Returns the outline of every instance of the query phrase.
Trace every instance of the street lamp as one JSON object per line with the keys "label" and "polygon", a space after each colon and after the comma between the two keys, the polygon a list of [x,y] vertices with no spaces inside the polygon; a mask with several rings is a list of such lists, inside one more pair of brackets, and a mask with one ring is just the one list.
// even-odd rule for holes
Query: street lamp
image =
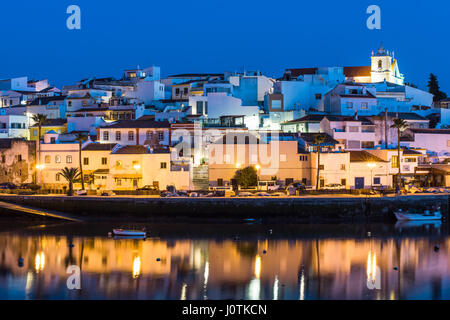
{"label": "street lamp", "polygon": [[372,162],[368,162],[370,163],[367,163],[367,166],[370,168],[371,172],[371,189],[373,189],[373,170],[376,166],[376,163]]}
{"label": "street lamp", "polygon": [[259,171],[261,168],[261,167],[258,163],[255,167],[257,171],[257,191],[259,188]]}

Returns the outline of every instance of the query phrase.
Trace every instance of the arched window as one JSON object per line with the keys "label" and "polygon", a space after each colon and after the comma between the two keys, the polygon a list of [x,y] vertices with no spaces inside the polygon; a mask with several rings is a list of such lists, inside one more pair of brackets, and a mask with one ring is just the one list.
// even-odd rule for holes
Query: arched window
{"label": "arched window", "polygon": [[382,69],[382,64],[383,66],[382,61],[383,60],[379,60],[378,63],[378,68],[381,69]]}

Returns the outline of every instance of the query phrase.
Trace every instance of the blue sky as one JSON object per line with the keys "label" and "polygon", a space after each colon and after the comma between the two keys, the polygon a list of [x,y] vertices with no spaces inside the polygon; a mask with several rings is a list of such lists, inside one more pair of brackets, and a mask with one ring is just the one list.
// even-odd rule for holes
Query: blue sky
{"label": "blue sky", "polygon": [[[40,0],[4,0],[0,2],[2,45],[0,52],[0,78],[27,75],[32,78],[48,78],[56,85],[70,84],[80,79],[91,76],[121,76],[123,69],[143,66],[160,65],[163,75],[191,72],[215,72],[249,70],[258,70],[275,77],[281,76],[285,68],[323,66],[350,66],[369,65],[370,54],[382,42],[387,49],[394,50],[399,62],[400,71],[405,74],[406,80],[425,88],[430,71],[437,74],[442,89],[450,94],[450,44],[447,40],[450,2],[441,0],[412,2],[403,0],[390,1],[364,0],[331,1],[243,0],[146,1],[130,0],[124,1],[88,0]],[[66,28],[66,8],[72,4],[79,5],[82,11],[82,30],[72,32]],[[366,29],[367,7],[375,3],[381,7],[382,19],[382,30]]]}

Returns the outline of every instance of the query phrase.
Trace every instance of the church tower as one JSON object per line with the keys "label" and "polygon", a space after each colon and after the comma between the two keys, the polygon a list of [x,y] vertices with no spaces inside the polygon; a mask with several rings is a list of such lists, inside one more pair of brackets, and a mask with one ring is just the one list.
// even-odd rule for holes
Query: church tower
{"label": "church tower", "polygon": [[405,84],[404,83],[404,76],[399,72],[398,63],[394,57],[394,53],[390,53],[383,48],[382,43],[377,52],[373,53],[372,51],[371,64],[371,83],[385,82],[384,81],[401,85]]}

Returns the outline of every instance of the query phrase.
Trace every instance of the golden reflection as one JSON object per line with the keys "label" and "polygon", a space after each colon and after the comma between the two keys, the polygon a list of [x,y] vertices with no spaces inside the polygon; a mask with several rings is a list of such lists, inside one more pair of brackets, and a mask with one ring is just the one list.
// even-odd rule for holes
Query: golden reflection
{"label": "golden reflection", "polygon": [[258,279],[260,278],[261,270],[261,258],[258,254],[256,257],[255,264],[255,269],[254,273],[256,278]]}
{"label": "golden reflection", "polygon": [[373,253],[373,256],[371,251],[370,250],[368,255],[367,262],[367,277],[368,281],[372,282],[372,284],[375,284],[377,277],[377,272],[376,257],[376,253]]}
{"label": "golden reflection", "polygon": [[39,252],[36,254],[35,261],[35,268],[36,272],[39,272],[44,270],[45,264],[45,256],[44,252]]}
{"label": "golden reflection", "polygon": [[133,278],[138,278],[140,276],[141,270],[141,258],[138,256],[136,256],[133,261]]}

